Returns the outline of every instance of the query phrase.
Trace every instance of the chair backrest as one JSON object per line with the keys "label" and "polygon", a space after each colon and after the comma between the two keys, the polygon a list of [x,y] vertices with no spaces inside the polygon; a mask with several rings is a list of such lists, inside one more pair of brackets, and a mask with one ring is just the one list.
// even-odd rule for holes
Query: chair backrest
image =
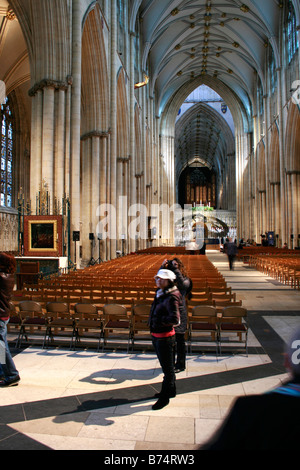
{"label": "chair backrest", "polygon": [[237,306],[229,306],[222,309],[222,317],[247,317],[247,309],[243,307]]}
{"label": "chair backrest", "polygon": [[47,312],[52,313],[67,313],[69,310],[69,308],[67,304],[62,302],[50,302],[46,304],[46,308]]}
{"label": "chair backrest", "polygon": [[14,303],[13,302],[9,302],[10,314],[16,314],[16,307]]}
{"label": "chair backrest", "polygon": [[151,306],[150,304],[137,304],[133,306],[133,314],[136,315],[148,315],[150,314]]}
{"label": "chair backrest", "polygon": [[19,302],[19,308],[20,312],[26,312],[24,311],[31,312],[38,312],[38,313],[42,312],[42,307],[40,303],[30,300],[26,301],[23,301]]}
{"label": "chair backrest", "polygon": [[103,307],[103,313],[106,315],[122,315],[126,316],[127,314],[127,310],[125,306],[120,304],[115,303],[111,303],[109,304],[105,304]]}
{"label": "chair backrest", "polygon": [[74,309],[76,313],[92,314],[96,314],[98,313],[98,309],[97,308],[94,304],[84,303],[77,303],[76,305],[75,303]]}
{"label": "chair backrest", "polygon": [[192,316],[197,316],[197,317],[201,316],[206,317],[210,317],[210,316],[214,317],[217,315],[217,311],[215,307],[211,306],[206,306],[198,305],[200,306],[195,306],[192,310]]}

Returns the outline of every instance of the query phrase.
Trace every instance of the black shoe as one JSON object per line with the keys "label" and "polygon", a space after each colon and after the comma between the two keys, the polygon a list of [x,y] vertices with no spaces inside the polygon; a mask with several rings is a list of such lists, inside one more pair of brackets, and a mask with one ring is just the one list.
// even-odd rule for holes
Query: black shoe
{"label": "black shoe", "polygon": [[175,373],[177,373],[181,372],[185,370],[185,368],[175,368]]}
{"label": "black shoe", "polygon": [[152,406],[152,409],[155,410],[159,410],[163,408],[167,405],[169,404],[169,398],[163,397],[159,397],[158,401]]}
{"label": "black shoe", "polygon": [[20,380],[20,379],[19,375],[12,379],[5,379],[0,380],[0,387],[16,386]]}

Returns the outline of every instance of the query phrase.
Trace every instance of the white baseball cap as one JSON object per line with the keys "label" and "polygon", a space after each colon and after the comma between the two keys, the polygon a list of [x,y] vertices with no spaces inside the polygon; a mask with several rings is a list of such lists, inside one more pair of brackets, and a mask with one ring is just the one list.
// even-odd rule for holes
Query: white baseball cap
{"label": "white baseball cap", "polygon": [[155,278],[158,277],[162,279],[167,279],[173,281],[176,279],[176,276],[174,272],[170,270],[166,269],[160,269],[156,275]]}

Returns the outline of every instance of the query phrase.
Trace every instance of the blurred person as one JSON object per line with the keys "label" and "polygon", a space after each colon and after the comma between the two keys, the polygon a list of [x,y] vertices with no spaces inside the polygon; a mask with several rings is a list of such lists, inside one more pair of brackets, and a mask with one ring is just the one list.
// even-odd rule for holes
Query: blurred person
{"label": "blurred person", "polygon": [[184,265],[179,258],[176,257],[171,260],[164,260],[162,267],[164,268],[166,267],[174,272],[176,276],[175,282],[181,294],[182,298],[182,305],[180,309],[180,325],[175,328],[175,340],[176,342],[174,352],[174,361],[175,373],[177,373],[186,370],[186,349],[185,336],[187,328],[187,313],[186,298],[189,298],[191,296],[192,284],[192,280],[189,278]]}
{"label": "blurred person", "polygon": [[152,304],[149,319],[149,326],[153,345],[162,369],[164,375],[161,392],[155,395],[159,399],[152,407],[153,411],[163,408],[169,403],[169,399],[176,396],[176,381],[174,365],[175,327],[180,324],[180,308],[182,304],[182,297],[175,283],[176,276],[174,272],[168,269],[160,269],[155,277],[157,288],[155,298]]}
{"label": "blurred person", "polygon": [[229,263],[229,269],[232,270],[234,269],[234,262],[238,251],[236,243],[231,239],[229,239],[229,241],[224,244],[224,248],[225,252],[227,255]]}
{"label": "blurred person", "polygon": [[200,448],[200,450],[270,450],[285,451],[297,450],[299,445],[300,388],[300,328],[298,328],[286,344],[285,359],[285,366],[291,377],[282,385],[264,394],[239,397],[235,402],[228,416],[221,427],[209,442]]}
{"label": "blurred person", "polygon": [[10,300],[11,300],[15,283],[16,261],[14,257],[0,252],[0,339],[2,343],[2,347],[4,348],[4,356],[1,361],[0,368],[0,387],[4,387],[13,385],[17,385],[20,380],[20,377],[13,360],[10,351],[7,340],[7,326],[10,316]]}

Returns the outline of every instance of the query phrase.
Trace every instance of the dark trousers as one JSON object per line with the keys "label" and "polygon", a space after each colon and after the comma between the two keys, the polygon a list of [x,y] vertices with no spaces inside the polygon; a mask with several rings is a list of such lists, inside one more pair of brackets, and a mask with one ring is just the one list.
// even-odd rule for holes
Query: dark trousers
{"label": "dark trousers", "polygon": [[8,380],[16,378],[18,375],[18,370],[17,370],[11,355],[9,347],[7,340],[7,325],[8,321],[0,320],[0,339],[1,343],[0,348],[1,346],[0,363],[0,376],[4,376]]}
{"label": "dark trousers", "polygon": [[152,335],[152,342],[159,361],[164,375],[161,392],[161,395],[167,398],[173,396],[176,391],[174,365],[174,355],[175,339],[175,335],[165,338],[157,338]]}
{"label": "dark trousers", "polygon": [[230,270],[233,270],[233,266],[235,258],[235,255],[228,255],[229,265]]}
{"label": "dark trousers", "polygon": [[[181,369],[185,369],[186,367],[186,353],[185,334],[183,333],[176,333],[176,347],[174,351],[174,358],[175,368]],[[177,355],[177,359],[175,360],[176,355]]]}

